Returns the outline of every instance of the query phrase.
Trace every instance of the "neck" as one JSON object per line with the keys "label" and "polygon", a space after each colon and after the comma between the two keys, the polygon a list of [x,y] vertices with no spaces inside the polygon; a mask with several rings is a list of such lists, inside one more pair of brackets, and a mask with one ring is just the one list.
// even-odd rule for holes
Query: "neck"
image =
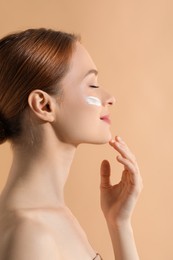
{"label": "neck", "polygon": [[3,193],[9,195],[5,197],[10,198],[10,205],[11,205],[17,208],[55,207],[64,206],[64,188],[69,172],[72,161],[75,153],[76,147],[71,145],[60,142],[61,141],[54,140],[53,142],[45,143],[37,153],[33,153],[25,148],[25,150],[18,148],[14,150],[14,154],[13,161],[9,176],[6,187]]}

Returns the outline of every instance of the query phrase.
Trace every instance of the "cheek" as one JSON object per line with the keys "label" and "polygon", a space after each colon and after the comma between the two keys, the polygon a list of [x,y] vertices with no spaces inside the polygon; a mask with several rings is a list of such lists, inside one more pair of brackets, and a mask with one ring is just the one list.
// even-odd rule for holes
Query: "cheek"
{"label": "cheek", "polygon": [[99,107],[103,106],[102,105],[101,100],[99,98],[92,96],[89,96],[85,97],[85,100],[87,104]]}
{"label": "cheek", "polygon": [[85,113],[85,111],[78,110],[75,114],[67,113],[63,119],[61,119],[56,127],[56,133],[60,140],[66,143],[73,144],[76,146],[82,143],[86,143],[101,144],[108,142],[111,138],[111,134],[109,129],[106,124],[100,121],[99,116],[95,115],[91,113]]}
{"label": "cheek", "polygon": [[100,120],[101,106],[101,101],[97,98],[93,96],[80,96],[79,98],[71,99],[66,100],[63,104],[60,114],[59,123],[58,131],[61,135],[63,141],[70,143],[77,144],[84,142],[91,143],[100,143],[110,140],[110,132],[107,126]]}
{"label": "cheek", "polygon": [[77,101],[66,104],[63,105],[63,109],[61,111],[59,120],[59,127],[62,129],[59,129],[61,133],[64,137],[65,139],[68,138],[68,140],[81,140],[89,134],[93,133],[94,128],[98,128],[99,122],[100,121],[98,108],[97,106],[88,104],[85,99],[75,100]]}
{"label": "cheek", "polygon": [[99,113],[100,109],[99,109],[98,105],[92,103],[88,103],[85,99],[81,100],[76,100],[76,102],[70,106],[68,108],[65,113],[66,113],[66,115],[70,121],[71,123],[75,123],[82,126],[92,122],[92,123],[97,121],[99,117]]}
{"label": "cheek", "polygon": [[76,125],[76,127],[80,128],[89,127],[91,128],[93,123],[96,126],[100,124],[100,114],[102,109],[102,105],[101,100],[97,97],[90,95],[84,95],[84,93],[80,93],[80,95],[75,97],[71,97],[65,105],[64,103],[63,110],[64,116],[68,121],[67,123],[71,125]]}

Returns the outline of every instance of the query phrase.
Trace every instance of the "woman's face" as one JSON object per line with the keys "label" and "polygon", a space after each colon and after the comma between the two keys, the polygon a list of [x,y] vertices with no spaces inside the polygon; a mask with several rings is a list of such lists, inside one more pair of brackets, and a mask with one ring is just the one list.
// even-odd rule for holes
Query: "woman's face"
{"label": "woman's face", "polygon": [[61,83],[61,87],[63,91],[63,95],[62,99],[58,104],[56,126],[56,132],[58,136],[63,142],[67,142],[75,145],[76,146],[81,143],[87,143],[102,144],[107,142],[111,139],[110,124],[109,112],[108,110],[110,105],[111,105],[115,102],[114,98],[106,92],[103,88],[98,85],[97,76],[97,69],[95,65],[90,56],[86,50],[81,44],[77,42],[76,46],[71,59],[69,71],[64,78]]}

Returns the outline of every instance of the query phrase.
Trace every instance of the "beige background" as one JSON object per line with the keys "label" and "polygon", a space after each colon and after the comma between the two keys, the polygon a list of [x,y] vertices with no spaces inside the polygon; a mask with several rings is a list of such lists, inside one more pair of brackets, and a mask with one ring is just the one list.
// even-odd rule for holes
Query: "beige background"
{"label": "beige background", "polygon": [[[85,1],[81,0],[0,0],[0,36],[18,30],[34,27],[49,27],[82,34],[84,44],[91,54],[99,70],[100,78],[100,83],[115,95],[117,102],[112,111],[112,134],[118,134],[124,138],[137,156],[140,165],[145,187],[134,214],[133,221],[134,231],[141,260],[173,260],[173,211],[172,192],[173,180],[172,153],[173,141],[172,137],[173,127],[172,113],[173,85],[172,71],[173,65],[173,2],[169,0],[148,0],[142,1],[138,0],[101,0],[89,0]],[[105,222],[99,207],[99,167],[101,160],[105,158],[110,159],[112,165],[113,181],[118,181],[122,167],[115,162],[115,153],[107,146],[82,145],[78,150],[66,189],[67,202],[85,229],[92,244],[102,255],[105,260],[113,259],[112,249]],[[11,160],[11,153],[8,143],[0,146],[0,189],[2,189],[7,176]]]}

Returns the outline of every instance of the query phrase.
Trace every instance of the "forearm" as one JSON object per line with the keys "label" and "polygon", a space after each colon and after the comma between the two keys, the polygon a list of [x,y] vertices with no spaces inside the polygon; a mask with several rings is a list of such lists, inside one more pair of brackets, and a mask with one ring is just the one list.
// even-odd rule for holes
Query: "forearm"
{"label": "forearm", "polygon": [[133,234],[133,231],[130,223],[126,223],[119,225],[111,225],[108,223],[107,223],[110,235],[112,242],[115,258],[117,260],[139,260],[138,252],[137,251]]}

